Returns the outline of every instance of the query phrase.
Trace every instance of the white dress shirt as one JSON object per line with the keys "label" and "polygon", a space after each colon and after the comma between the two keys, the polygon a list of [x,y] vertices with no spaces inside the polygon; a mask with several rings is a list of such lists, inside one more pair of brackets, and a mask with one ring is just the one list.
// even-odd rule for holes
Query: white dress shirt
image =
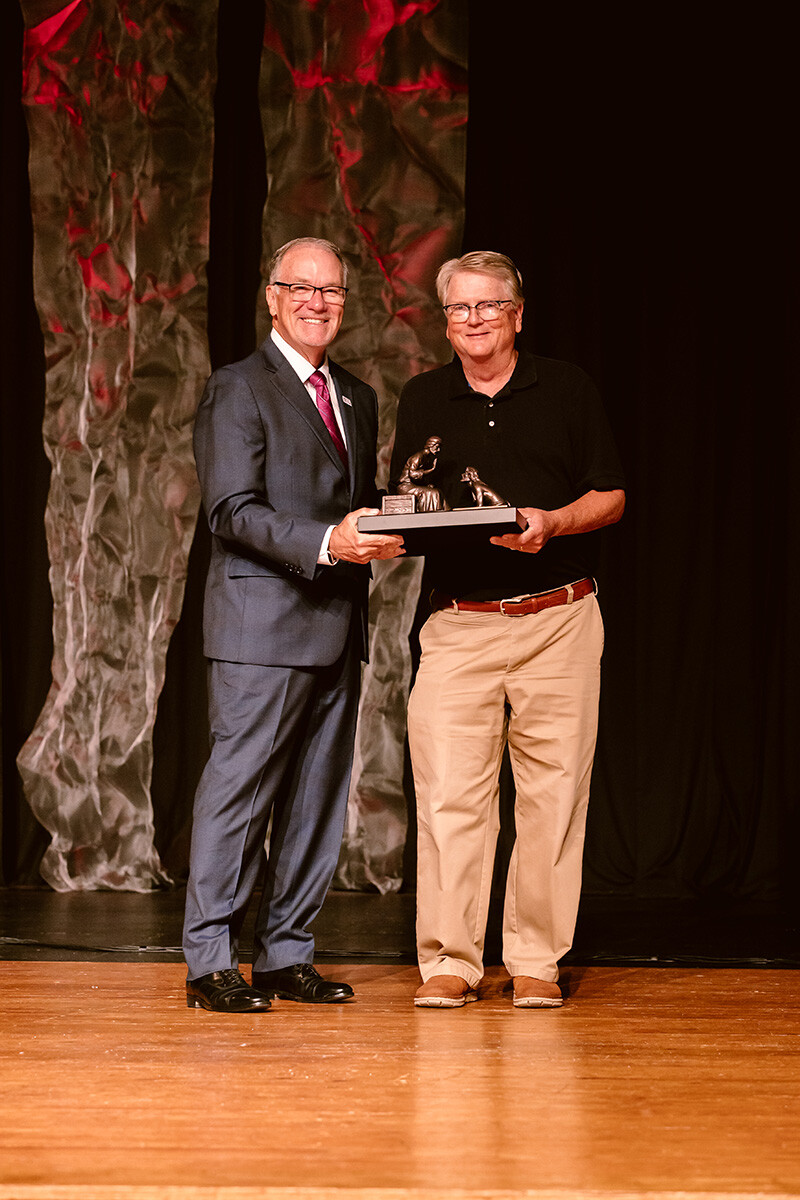
{"label": "white dress shirt", "polygon": [[[338,394],[329,370],[327,355],[320,366],[316,367],[284,340],[273,327],[270,335],[273,342],[285,357],[304,385],[315,406],[317,398],[316,390],[310,380],[311,375],[318,371],[323,375],[328,389],[335,418],[345,447],[348,446],[340,409]],[[338,561],[328,550],[331,533],[335,527],[333,525],[328,528],[322,542],[317,560],[320,565],[334,565]]]}

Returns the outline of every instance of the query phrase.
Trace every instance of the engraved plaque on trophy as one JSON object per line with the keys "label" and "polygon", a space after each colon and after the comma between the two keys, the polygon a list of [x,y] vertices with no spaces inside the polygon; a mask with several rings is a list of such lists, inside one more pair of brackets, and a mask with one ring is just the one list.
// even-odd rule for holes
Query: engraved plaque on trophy
{"label": "engraved plaque on trophy", "polygon": [[415,497],[396,494],[385,495],[382,499],[382,515],[411,514],[415,512]]}

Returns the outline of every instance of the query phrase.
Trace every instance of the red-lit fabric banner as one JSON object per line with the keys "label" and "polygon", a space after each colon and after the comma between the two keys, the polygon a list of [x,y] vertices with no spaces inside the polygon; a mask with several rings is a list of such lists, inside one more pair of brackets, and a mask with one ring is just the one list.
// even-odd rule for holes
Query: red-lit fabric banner
{"label": "red-lit fabric banner", "polygon": [[[267,0],[260,92],[269,184],[264,216],[264,264],[281,244],[301,234],[325,237],[339,245],[349,261],[351,287],[342,331],[332,351],[333,357],[375,387],[380,399],[380,458],[385,482],[399,390],[411,375],[450,359],[441,311],[433,289],[436,271],[445,259],[461,253],[467,118],[467,0]],[[408,636],[418,596],[421,559],[375,564],[371,601],[371,662],[365,673],[347,826],[337,879],[337,886],[391,891],[400,887],[408,812],[403,791],[403,752],[410,663]],[[269,331],[264,304],[259,311],[262,337]]]}
{"label": "red-lit fabric banner", "polygon": [[168,641],[181,609],[188,555],[199,503],[190,435],[197,400],[208,372],[205,279],[213,133],[217,0],[74,0],[43,15],[43,0],[21,5],[26,18],[24,94],[31,142],[30,169],[35,248],[35,295],[45,340],[47,363],[44,441],[53,470],[46,517],[54,607],[53,683],[38,723],[18,758],[30,807],[53,837],[40,869],[52,888],[147,890],[167,880],[153,843],[150,792],[152,733]]}

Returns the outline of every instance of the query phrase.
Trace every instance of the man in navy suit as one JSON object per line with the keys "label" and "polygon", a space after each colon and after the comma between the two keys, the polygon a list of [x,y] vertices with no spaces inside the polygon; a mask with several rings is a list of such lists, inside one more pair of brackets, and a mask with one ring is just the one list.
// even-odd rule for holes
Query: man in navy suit
{"label": "man in navy suit", "polygon": [[[324,980],[313,967],[314,940],[307,928],[322,905],[338,860],[349,787],[362,658],[366,656],[368,562],[402,554],[401,538],[358,533],[357,516],[376,511],[377,402],[373,389],[327,359],[327,348],[340,329],[346,295],[346,265],[334,244],[303,237],[280,248],[272,260],[266,296],[274,328],[256,353],[211,375],[200,404],[195,425],[195,453],[205,510],[213,537],[204,608],[204,649],[209,661],[209,707],[212,749],[196,795],[184,932],[188,1005],[220,1012],[268,1011],[272,995],[312,1003],[345,1001],[354,994],[348,985]],[[252,987],[238,970],[238,938],[255,883],[271,817],[267,866],[256,920]]]}

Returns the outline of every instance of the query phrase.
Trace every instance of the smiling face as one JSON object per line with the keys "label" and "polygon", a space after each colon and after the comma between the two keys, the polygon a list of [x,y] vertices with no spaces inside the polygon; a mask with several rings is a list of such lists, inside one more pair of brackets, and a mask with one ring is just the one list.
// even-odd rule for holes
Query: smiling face
{"label": "smiling face", "polygon": [[[467,322],[457,323],[448,318],[446,336],[463,363],[490,364],[494,359],[503,364],[513,352],[516,334],[521,330],[523,306],[522,302],[517,306],[505,305],[496,319],[489,321],[483,319],[472,307]],[[469,271],[461,271],[454,274],[447,289],[445,304],[462,303],[474,305],[481,301],[511,299],[507,284],[493,274]]]}
{"label": "smiling face", "polygon": [[[315,366],[319,366],[324,360],[326,349],[338,333],[343,317],[343,305],[330,305],[319,291],[313,292],[311,298],[300,302],[293,298],[288,288],[277,286],[271,283],[267,286],[266,297],[274,328],[288,344]],[[318,287],[343,285],[342,267],[335,255],[321,247],[301,244],[287,250],[279,266],[279,278],[286,283],[308,283]]]}

